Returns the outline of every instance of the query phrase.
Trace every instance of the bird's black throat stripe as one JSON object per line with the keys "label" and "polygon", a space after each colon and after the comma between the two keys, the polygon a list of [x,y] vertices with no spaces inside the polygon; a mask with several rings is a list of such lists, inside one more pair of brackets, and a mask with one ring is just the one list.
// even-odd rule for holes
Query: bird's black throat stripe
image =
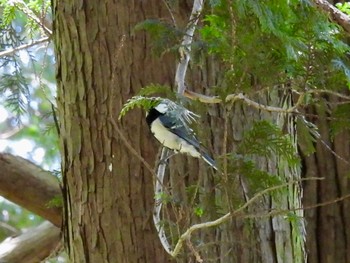
{"label": "bird's black throat stripe", "polygon": [[146,118],[146,121],[149,126],[150,126],[153,121],[159,117],[159,116],[164,115],[154,108],[152,108],[149,112]]}

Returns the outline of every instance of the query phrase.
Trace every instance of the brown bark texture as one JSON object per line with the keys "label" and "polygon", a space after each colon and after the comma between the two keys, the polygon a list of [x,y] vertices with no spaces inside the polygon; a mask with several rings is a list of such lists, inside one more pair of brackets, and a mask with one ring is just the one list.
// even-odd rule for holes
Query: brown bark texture
{"label": "brown bark texture", "polygon": [[[307,224],[307,242],[308,262],[313,263],[345,263],[350,262],[350,200],[348,198],[339,202],[332,202],[337,199],[350,194],[349,174],[350,162],[350,135],[348,130],[344,130],[333,137],[330,133],[330,117],[326,104],[321,103],[316,107],[307,111],[315,117],[310,117],[319,128],[321,139],[316,142],[316,153],[303,156],[304,163],[303,176],[307,177],[321,177],[325,179],[317,182],[305,182],[304,187],[305,196],[303,202],[306,207],[314,205],[319,203],[330,202],[328,205],[312,209],[307,209],[305,213]],[[340,100],[330,96],[326,98],[330,106],[335,105]]]}
{"label": "brown bark texture", "polygon": [[[174,76],[174,61],[164,57],[157,59],[152,55],[150,41],[142,32],[133,33],[134,26],[147,18],[169,19],[169,14],[161,1],[152,0],[146,1],[65,1],[54,1],[54,38],[57,58],[58,104],[60,124],[65,206],[65,240],[70,258],[73,262],[166,262],[170,261],[160,244],[151,220],[154,195],[152,176],[128,150],[111,125],[111,117],[115,120],[123,104],[142,87],[151,83],[172,84]],[[303,249],[294,245],[296,229],[282,216],[271,219],[234,220],[220,227],[197,233],[191,240],[192,244],[176,261],[181,262],[196,262],[191,247],[197,250],[205,261],[224,262],[296,262],[295,257]],[[174,202],[168,218],[176,219],[175,242],[177,233],[196,222],[214,219],[235,207],[234,200],[242,200],[242,189],[236,177],[223,179],[211,172],[203,162],[182,156],[171,159],[170,173],[171,198]],[[223,154],[223,147],[232,152],[244,134],[252,125],[254,119],[267,119],[276,123],[281,116],[265,114],[237,103],[229,117],[217,105],[200,112],[203,117],[201,124],[209,129],[200,129],[197,133],[205,138],[204,143],[217,155]],[[157,145],[146,130],[143,113],[136,111],[128,114],[119,125],[136,151],[150,163],[154,162]],[[195,91],[203,92],[202,88],[217,84],[218,65],[208,60],[206,67],[192,69],[188,77],[188,87],[196,87]],[[255,209],[262,209],[294,207],[301,197],[288,195],[282,201],[266,196]],[[189,196],[188,191],[190,185],[199,185],[202,193],[196,200],[205,205],[205,215],[201,218],[192,216],[194,203]],[[259,167],[273,173],[278,173],[279,159],[258,159]],[[178,14],[189,14],[191,7],[180,1]],[[288,171],[282,180],[298,179],[299,174]],[[279,97],[262,98],[262,103],[278,103]],[[223,141],[225,130],[226,126],[227,142]],[[222,188],[216,189],[217,179]],[[292,194],[298,190],[292,189]]]}
{"label": "brown bark texture", "polygon": [[[164,5],[159,1],[107,1],[54,1],[54,37],[57,58],[58,104],[60,123],[64,186],[64,197],[66,201],[65,222],[65,240],[70,258],[74,262],[168,262],[168,257],[162,248],[153,227],[151,217],[153,201],[153,177],[128,150],[112,128],[111,117],[116,121],[122,105],[143,86],[152,83],[168,84],[172,82],[174,71],[173,64],[155,58],[150,51],[150,41],[143,32],[133,33],[134,25],[148,18],[162,18],[168,14]],[[122,120],[123,133],[139,154],[152,164],[156,149],[146,130],[143,111],[135,111]]]}
{"label": "brown bark texture", "polygon": [[[225,263],[226,262],[274,262],[287,263],[304,262],[304,237],[305,233],[302,210],[294,214],[301,219],[295,224],[284,215],[271,217],[260,217],[249,219],[232,218],[229,222],[215,228],[206,229],[192,236],[192,244],[202,244],[195,247],[204,261]],[[193,214],[193,205],[192,196],[188,194],[188,186],[200,186],[201,193],[199,203],[204,207],[205,213],[201,218],[200,222],[212,220],[219,218],[222,212],[233,211],[244,202],[243,183],[237,174],[230,173],[226,176],[219,174],[211,174],[204,163],[193,159],[186,160],[185,156],[176,156],[170,166],[170,175],[169,190],[175,200],[177,208],[168,208],[170,212],[175,210],[176,216],[168,216],[177,222],[182,231],[194,223],[198,223],[198,219]],[[266,112],[262,112],[241,103],[236,103],[229,114],[216,106],[206,108],[201,114],[202,118],[199,127],[210,127],[210,129],[199,128],[198,133],[203,135],[205,145],[209,145],[216,156],[222,154],[226,143],[226,152],[234,152],[255,121],[267,120],[280,126],[287,128],[286,133],[290,133],[295,141],[295,135],[293,131],[293,121],[289,115]],[[272,209],[285,210],[301,207],[302,190],[299,184],[289,186],[281,195],[266,195],[248,209],[247,214],[264,213]],[[280,157],[260,157],[255,160],[258,168],[279,177],[283,183],[300,179],[300,171],[291,168],[279,158]],[[190,87],[204,87],[215,85],[215,75],[220,66],[209,62],[207,75],[193,69],[199,75],[189,77],[192,81]],[[275,105],[281,107],[282,94],[272,93],[267,96],[256,96],[254,100],[264,105]],[[183,255],[182,262],[188,262],[192,251],[187,249],[188,253]],[[245,191],[250,199],[253,195],[248,186]],[[227,129],[227,140],[225,143],[225,129]],[[295,143],[295,155],[298,151]],[[222,157],[220,161],[222,168],[223,164]],[[189,162],[188,167],[182,164]],[[197,88],[197,93],[202,91]]]}

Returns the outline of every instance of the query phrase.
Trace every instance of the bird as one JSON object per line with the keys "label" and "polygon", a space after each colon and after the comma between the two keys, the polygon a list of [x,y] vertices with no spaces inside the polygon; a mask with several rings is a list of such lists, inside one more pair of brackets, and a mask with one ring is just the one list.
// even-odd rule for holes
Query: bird
{"label": "bird", "polygon": [[164,146],[176,152],[185,153],[196,158],[201,158],[213,168],[218,171],[215,160],[208,154],[205,148],[201,146],[193,131],[189,126],[189,123],[194,120],[194,116],[198,117],[199,116],[172,101],[167,99],[163,99],[155,106],[149,109],[146,117],[146,121],[154,137]]}

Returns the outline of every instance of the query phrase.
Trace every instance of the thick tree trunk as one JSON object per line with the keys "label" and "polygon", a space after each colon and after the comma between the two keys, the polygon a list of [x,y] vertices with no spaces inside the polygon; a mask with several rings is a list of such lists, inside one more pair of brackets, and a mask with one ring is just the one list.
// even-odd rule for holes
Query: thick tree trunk
{"label": "thick tree trunk", "polygon": [[[135,156],[131,155],[111,125],[111,118],[115,119],[123,103],[143,86],[152,82],[166,84],[172,83],[174,71],[173,65],[164,59],[156,60],[151,55],[149,43],[143,34],[132,35],[133,26],[144,19],[156,17],[162,19],[166,7],[159,1],[122,1],[117,4],[110,0],[102,2],[70,1],[55,1],[55,40],[57,59],[58,103],[60,122],[65,202],[65,240],[70,258],[74,262],[167,262],[168,258],[161,247],[151,223],[153,197],[152,178]],[[295,246],[293,233],[296,229],[281,216],[271,219],[259,219],[251,221],[235,220],[221,227],[197,234],[195,244],[208,244],[208,246],[196,246],[204,260],[212,260],[218,262],[300,262],[302,245]],[[175,201],[170,217],[177,215],[175,236],[194,222],[216,218],[220,214],[234,208],[234,199],[243,197],[236,178],[229,185],[220,177],[221,189],[216,189],[216,183],[205,165],[192,158],[185,162],[186,157],[180,156],[171,160],[170,170],[171,180],[171,199]],[[278,115],[268,116],[246,107],[238,106],[225,124],[225,114],[217,109],[210,109],[211,114],[202,122],[208,133],[206,145],[211,145],[217,155],[223,154],[223,137],[226,124],[229,138],[226,143],[229,151],[234,149],[244,133],[256,119],[268,119],[276,123]],[[122,123],[127,130],[127,139],[147,161],[153,160],[156,144],[146,139],[143,117],[140,113],[129,114]],[[189,87],[204,87],[215,85],[217,69],[213,64],[208,64],[206,69],[201,69],[189,78]],[[190,185],[200,185],[200,191],[209,195],[199,195],[200,205],[209,205],[203,218],[193,217],[194,202],[187,198]],[[268,195],[260,204],[259,208],[269,209],[274,207],[285,208],[293,207],[300,200],[300,196],[292,196],[296,193],[292,188],[282,203],[273,201]],[[278,173],[279,162],[277,158],[272,160],[260,160],[259,167]],[[298,175],[283,171],[283,180],[298,179]],[[179,262],[194,262],[190,255],[184,254]],[[181,2],[182,13],[191,11]],[[216,210],[219,202],[220,211]]]}
{"label": "thick tree trunk", "polygon": [[[148,18],[159,18],[168,13],[162,3],[156,0],[146,1],[55,1],[54,6],[55,45],[57,58],[58,106],[60,124],[65,203],[65,241],[71,262],[156,262],[167,262],[167,256],[161,246],[152,224],[153,186],[152,176],[128,150],[111,125],[111,118],[117,121],[118,114],[123,104],[143,86],[152,82],[157,83],[169,84],[173,78],[173,69],[172,64],[167,63],[165,57],[161,60],[155,59],[150,50],[150,43],[143,33],[133,34],[134,25]],[[145,113],[137,112],[128,115],[123,124],[126,137],[140,155],[150,162],[155,154],[154,144],[149,144],[150,138],[143,119]]]}

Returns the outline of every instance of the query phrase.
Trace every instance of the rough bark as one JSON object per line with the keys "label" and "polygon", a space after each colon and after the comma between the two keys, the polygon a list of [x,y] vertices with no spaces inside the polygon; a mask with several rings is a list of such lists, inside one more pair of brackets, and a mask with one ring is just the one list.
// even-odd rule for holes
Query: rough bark
{"label": "rough bark", "polygon": [[56,198],[61,198],[62,193],[60,188],[58,179],[49,172],[45,171],[32,163],[22,158],[8,154],[0,154],[0,195],[9,200],[25,208],[51,222],[59,227],[61,224],[62,212],[61,208],[49,205]]}
{"label": "rough bark", "polygon": [[20,262],[33,263],[40,262],[49,256],[54,250],[59,248],[60,244],[60,229],[49,222],[45,222],[37,227],[30,229],[26,232],[16,237],[10,237],[0,244],[0,262],[7,263]]}
{"label": "rough bark", "polygon": [[[284,215],[243,220],[235,218],[217,228],[206,229],[192,236],[191,240],[196,250],[204,261],[227,262],[304,262],[305,258],[304,242],[305,234],[302,210],[293,214],[300,219],[294,222]],[[241,182],[237,174],[228,174],[226,179],[224,175],[218,174],[212,175],[204,163],[184,156],[176,156],[170,160],[170,191],[175,207],[168,207],[168,219],[175,221],[180,229],[185,229],[192,224],[216,219],[222,214],[234,209],[245,201]],[[216,106],[207,107],[201,112],[199,108],[197,112],[202,116],[198,132],[204,140],[204,144],[209,146],[210,152],[214,152],[214,156],[224,155],[224,151],[234,152],[247,131],[251,129],[254,121],[267,120],[278,125],[293,137],[295,149],[297,155],[296,140],[293,121],[290,115],[278,114],[257,110],[242,103],[236,103],[227,116],[224,110],[217,110]],[[265,212],[271,209],[284,210],[301,207],[301,185],[295,184],[276,197],[267,195],[259,201],[257,205],[248,209],[248,213]],[[284,182],[299,180],[301,176],[300,171],[290,167],[287,163],[277,156],[270,156],[266,158],[262,157],[256,159],[256,163],[259,168],[279,177]],[[197,76],[190,76],[191,81],[190,87],[196,87],[195,92],[202,92],[198,87],[215,86],[215,71],[221,68],[211,62],[206,65],[209,70],[206,72],[200,71]],[[285,98],[280,94],[272,93],[265,96],[258,96],[253,99],[263,105],[288,106],[280,104]],[[200,219],[193,215],[193,209],[198,201],[193,199],[188,193],[189,185],[193,190],[193,186],[199,186],[199,203],[204,209],[204,214]],[[193,252],[187,249],[188,253],[183,255],[182,262],[188,262]],[[225,143],[225,127],[227,127],[227,140]],[[252,192],[246,189],[248,195],[252,198]],[[221,157],[221,167],[223,170],[223,161]],[[189,164],[185,168],[184,164]]]}
{"label": "rough bark", "polygon": [[[61,135],[61,144],[64,182],[65,212],[65,240],[70,258],[74,262],[141,262],[167,262],[168,258],[162,248],[152,225],[151,214],[153,202],[153,189],[152,176],[144,168],[137,158],[130,153],[113,129],[110,118],[116,120],[122,105],[144,85],[151,83],[170,83],[173,78],[173,65],[164,58],[160,60],[155,58],[150,51],[150,42],[142,32],[134,33],[133,29],[136,24],[148,18],[159,18],[168,13],[160,1],[106,1],[54,1],[54,14],[55,41],[57,60],[58,104]],[[143,118],[144,113],[132,112],[122,122],[123,129],[129,141],[140,155],[144,156],[147,161],[153,162],[156,148],[148,136]]]}
{"label": "rough bark", "polygon": [[[346,130],[338,134],[331,140],[328,116],[326,106],[321,103],[316,108],[307,112],[318,117],[314,120],[319,129],[322,138],[316,143],[316,153],[303,157],[304,161],[304,172],[303,176],[308,177],[317,176],[325,179],[318,182],[308,182],[304,184],[304,190],[305,194],[304,201],[305,206],[331,201],[350,193],[349,176],[350,144],[350,133]],[[333,262],[342,263],[350,262],[350,219],[349,214],[350,202],[349,198],[345,200],[314,209],[306,210],[307,230],[308,235],[307,238],[308,262],[312,263],[329,263]],[[330,97],[328,101],[332,103],[338,102],[338,99]]]}
{"label": "rough bark", "polygon": [[[150,219],[153,199],[152,179],[136,158],[129,153],[112,128],[110,121],[111,116],[115,119],[123,103],[143,86],[151,82],[158,83],[172,83],[174,70],[173,65],[163,58],[161,62],[150,55],[149,42],[142,33],[132,35],[131,30],[136,23],[151,17],[163,18],[164,6],[158,1],[122,1],[117,4],[110,0],[102,2],[55,1],[55,41],[57,61],[58,100],[65,195],[65,240],[71,260],[75,262],[113,262],[117,259],[121,262],[166,262],[168,259],[160,245]],[[244,262],[281,262],[294,253],[293,238],[291,225],[282,231],[276,223],[285,220],[281,217],[272,219],[249,222],[238,220],[220,228],[201,233],[196,241],[210,245],[201,248],[203,259]],[[186,201],[186,187],[197,183],[205,185],[204,191],[209,194],[215,193],[226,211],[232,208],[232,187],[238,183],[226,184],[222,181],[223,189],[214,190],[216,183],[203,163],[182,156],[171,160],[171,170],[172,198],[179,201],[175,207],[180,216],[177,222],[181,228],[201,219],[190,219],[193,214],[193,203]],[[122,124],[128,130],[127,138],[139,153],[148,161],[153,160],[155,153],[155,143],[149,144],[149,138],[145,138],[142,114],[135,113],[127,115]],[[242,139],[242,134],[251,126],[253,119],[265,119],[264,115],[255,110],[242,110],[238,107],[228,125],[230,138],[227,143],[229,150],[234,149],[236,142]],[[212,128],[206,138],[213,139],[205,145],[215,145],[214,150],[217,155],[222,154],[224,114],[213,107],[210,115],[202,124]],[[218,68],[209,64],[190,77],[190,87],[206,87],[216,84]],[[277,171],[278,160],[269,161],[261,160],[260,165],[270,171]],[[261,207],[267,209],[277,206],[266,196]],[[193,262],[192,254],[184,254],[179,262]],[[181,0],[180,11],[189,13],[190,9]],[[282,208],[291,206],[290,200],[284,201]],[[217,212],[211,212],[207,219],[217,216]],[[277,123],[277,115],[267,117]],[[278,247],[280,242],[284,242],[285,247]]]}

